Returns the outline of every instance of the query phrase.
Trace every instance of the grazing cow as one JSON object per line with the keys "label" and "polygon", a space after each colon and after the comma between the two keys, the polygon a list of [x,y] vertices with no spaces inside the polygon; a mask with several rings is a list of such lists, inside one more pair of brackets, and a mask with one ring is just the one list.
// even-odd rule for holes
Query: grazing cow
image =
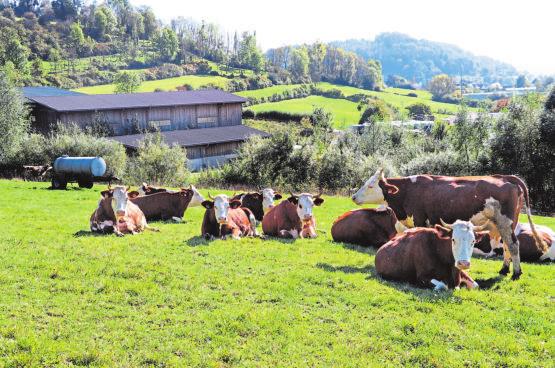
{"label": "grazing cow", "polygon": [[332,226],[331,230],[332,238],[337,242],[343,242],[355,244],[367,247],[371,247],[378,248],[390,240],[398,233],[402,233],[405,228],[397,219],[391,207],[382,207],[375,209],[367,208],[348,211],[337,219]]}
{"label": "grazing cow", "polygon": [[25,180],[30,180],[41,179],[45,177],[48,172],[52,170],[52,166],[48,165],[30,166],[32,165],[24,165],[23,168],[24,172],[24,176],[23,174]]}
{"label": "grazing cow", "polygon": [[226,239],[230,234],[233,239],[238,239],[242,236],[256,236],[256,221],[253,214],[249,209],[241,207],[241,202],[238,200],[230,200],[227,195],[222,194],[215,197],[208,196],[211,200],[203,201],[202,206],[206,208],[205,214],[203,219],[201,231],[203,236],[208,239],[219,238]]}
{"label": "grazing cow", "polygon": [[317,236],[316,231],[316,222],[313,213],[313,205],[319,206],[325,201],[320,197],[321,194],[314,196],[308,193],[292,194],[288,199],[283,201],[278,205],[272,208],[267,212],[262,221],[262,229],[266,235],[296,239],[297,237],[306,238],[304,237],[314,238]]}
{"label": "grazing cow", "polygon": [[248,208],[252,211],[257,221],[260,222],[263,220],[264,214],[268,212],[274,205],[274,201],[282,198],[282,194],[276,193],[270,188],[266,188],[259,192],[255,192],[243,193],[233,196],[232,200],[240,200],[243,207]]}
{"label": "grazing cow", "polygon": [[[549,250],[544,253],[540,252],[536,245],[532,230],[529,224],[523,223],[518,223],[515,229],[515,234],[519,242],[520,248],[520,260],[526,262],[533,262],[549,260],[551,261],[555,261],[555,232],[546,226],[536,225],[536,231],[545,242],[550,245]],[[485,235],[481,241],[476,243],[474,250],[474,254],[490,257],[503,254],[503,248],[504,244],[499,243],[489,235]]]}
{"label": "grazing cow", "polygon": [[437,225],[433,228],[415,228],[407,230],[402,234],[397,236],[385,244],[377,251],[375,259],[376,272],[384,279],[407,282],[420,287],[429,287],[434,286],[434,290],[440,290],[455,287],[459,287],[461,283],[472,289],[478,286],[465,271],[470,268],[470,260],[475,240],[479,240],[484,233],[480,232],[485,226],[478,227],[467,221],[456,220],[451,226],[442,222],[444,226]]}
{"label": "grazing cow", "polygon": [[127,189],[123,186],[117,186],[112,189],[111,188],[101,193],[102,197],[99,202],[98,206],[91,216],[90,221],[90,227],[92,232],[103,233],[114,233],[120,237],[127,233],[133,234],[148,229],[155,230],[148,227],[146,219],[140,208],[129,200]]}
{"label": "grazing cow", "polygon": [[[174,191],[164,188],[151,186],[143,182],[141,186],[138,191],[139,195],[142,196],[150,195],[164,192],[175,193],[178,191]],[[193,195],[188,207],[194,207],[201,206],[201,204],[205,199],[199,191],[197,190],[195,186],[191,184],[188,189],[181,188],[181,191],[189,190],[193,192]]]}
{"label": "grazing cow", "polygon": [[519,244],[513,230],[518,222],[518,215],[523,204],[526,205],[528,218],[538,248],[543,252],[547,251],[547,247],[535,230],[531,217],[528,189],[522,180],[516,176],[502,175],[471,177],[453,177],[429,175],[419,175],[397,178],[385,178],[381,168],[351,198],[356,204],[371,203],[385,203],[392,208],[398,219],[408,227],[438,224],[440,217],[451,222],[459,219],[472,222],[476,225],[481,225],[489,221],[494,225],[504,243],[508,245],[500,274],[508,274],[511,259],[513,263],[513,279],[518,279],[522,272],[520,267]]}
{"label": "grazing cow", "polygon": [[129,200],[135,204],[142,210],[147,220],[147,221],[160,220],[173,220],[179,222],[181,222],[185,212],[191,202],[194,195],[192,189],[183,189],[177,192],[159,192],[155,194],[140,196],[135,196]]}

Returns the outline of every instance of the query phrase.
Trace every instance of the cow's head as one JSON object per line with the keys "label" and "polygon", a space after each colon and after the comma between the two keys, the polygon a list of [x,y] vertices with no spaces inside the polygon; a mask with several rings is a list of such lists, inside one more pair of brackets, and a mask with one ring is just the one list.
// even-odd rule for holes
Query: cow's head
{"label": "cow's head", "polygon": [[262,206],[265,214],[270,208],[274,207],[274,201],[282,198],[282,194],[277,193],[276,194],[272,188],[266,188],[261,191],[262,201]]}
{"label": "cow's head", "polygon": [[127,216],[127,209],[129,196],[128,195],[128,187],[120,186],[116,186],[113,188],[109,188],[108,190],[101,193],[105,199],[111,198],[111,206],[115,216],[117,222],[124,221]]}
{"label": "cow's head", "polygon": [[291,196],[287,200],[296,206],[297,215],[303,223],[312,220],[313,216],[313,205],[320,206],[325,200],[321,198],[321,194],[314,196],[309,193],[295,194],[291,193]]}
{"label": "cow's head", "polygon": [[190,204],[189,202],[189,207],[192,207],[201,206],[205,199],[200,192],[196,189],[194,185],[191,184],[189,188],[189,190],[191,190],[193,195]]}
{"label": "cow's head", "polygon": [[470,260],[473,252],[473,248],[476,241],[480,241],[483,236],[489,232],[483,230],[487,228],[488,223],[477,227],[468,221],[457,220],[452,224],[448,224],[441,220],[443,228],[442,230],[440,226],[440,231],[447,233],[445,234],[451,233],[453,255],[455,262],[455,267],[461,270],[465,270],[470,268]]}
{"label": "cow's head", "polygon": [[224,225],[228,223],[228,217],[229,209],[235,209],[241,207],[241,201],[237,200],[230,200],[228,196],[224,194],[217,195],[216,197],[212,197],[209,193],[208,195],[211,200],[206,200],[202,202],[202,206],[209,210],[213,209],[215,213],[215,217],[217,222]]}
{"label": "cow's head", "polygon": [[352,196],[352,200],[358,205],[367,204],[383,204],[385,201],[384,194],[384,190],[391,194],[397,194],[398,188],[392,185],[388,184],[384,176],[382,167],[374,173],[356,193]]}

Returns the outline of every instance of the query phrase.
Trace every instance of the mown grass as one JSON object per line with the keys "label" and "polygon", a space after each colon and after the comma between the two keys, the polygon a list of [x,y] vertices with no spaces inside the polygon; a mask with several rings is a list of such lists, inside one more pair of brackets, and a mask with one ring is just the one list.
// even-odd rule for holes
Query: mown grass
{"label": "mown grass", "polygon": [[265,88],[260,89],[237,92],[236,94],[246,98],[251,97],[260,99],[261,98],[266,98],[270,97],[275,94],[282,94],[283,92],[292,90],[301,86],[301,84],[293,84],[289,85],[277,85]]}
{"label": "mown grass", "polygon": [[[228,85],[229,79],[219,76],[195,75],[187,75],[178,77],[142,82],[137,92],[152,92],[158,89],[169,91],[175,90],[179,87],[189,83],[193,88],[198,89],[207,85],[212,84],[224,88]],[[115,92],[115,84],[104,84],[106,85],[101,85],[86,87],[75,89],[75,91],[90,94],[110,94]]]}
{"label": "mown grass", "polygon": [[[113,236],[93,236],[88,231],[88,217],[98,203],[100,186],[87,190],[48,191],[47,184],[0,180],[0,283],[3,287],[0,302],[0,367],[83,365],[97,366],[290,367],[322,366],[335,367],[389,366],[452,367],[553,367],[555,351],[555,265],[525,265],[523,278],[515,282],[497,276],[500,260],[474,260],[471,275],[489,289],[451,291],[439,294],[381,280],[375,274],[373,253],[330,241],[329,230],[334,218],[354,206],[347,198],[330,197],[314,212],[318,220],[319,239],[287,241],[251,239],[207,242],[199,238],[202,209],[188,208],[184,224],[154,223],[162,231],[118,238]],[[535,218],[539,222],[555,227],[554,218]]]}
{"label": "mown grass", "polygon": [[310,114],[316,107],[321,107],[332,113],[334,118],[333,122],[334,128],[342,129],[354,124],[358,124],[361,114],[357,109],[357,103],[343,99],[336,99],[319,96],[309,96],[305,98],[287,100],[276,102],[266,103],[249,106],[248,109],[258,112],[263,111],[275,111],[306,114]]}

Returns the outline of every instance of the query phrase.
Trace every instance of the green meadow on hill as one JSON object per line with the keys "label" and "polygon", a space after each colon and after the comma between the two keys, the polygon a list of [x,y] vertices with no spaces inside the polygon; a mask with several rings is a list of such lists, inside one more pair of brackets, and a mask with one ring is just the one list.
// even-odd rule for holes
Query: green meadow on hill
{"label": "green meadow on hill", "polygon": [[[516,282],[498,276],[501,259],[474,259],[470,273],[483,287],[476,290],[458,290],[439,293],[379,279],[374,270],[374,251],[332,242],[329,230],[335,218],[356,206],[346,197],[326,197],[323,205],[315,209],[319,238],[310,240],[249,239],[206,242],[199,235],[204,208],[198,207],[187,209],[184,223],[151,223],[161,231],[120,238],[112,235],[98,236],[89,233],[89,216],[96,207],[103,186],[95,186],[93,190],[49,191],[47,183],[0,180],[0,283],[3,287],[0,302],[0,366],[135,366],[254,367],[269,366],[292,367],[321,366],[348,367],[372,366],[459,367],[553,367],[555,352],[555,265],[523,264],[524,275]],[[555,218],[534,217],[535,222],[555,228]],[[210,193],[230,192],[210,188]]]}

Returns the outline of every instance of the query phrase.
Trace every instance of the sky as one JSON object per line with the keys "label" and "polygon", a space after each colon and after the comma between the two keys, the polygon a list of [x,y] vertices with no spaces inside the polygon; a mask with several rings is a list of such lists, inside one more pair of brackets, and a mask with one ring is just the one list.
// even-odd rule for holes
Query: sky
{"label": "sky", "polygon": [[256,31],[259,45],[263,50],[284,45],[359,38],[370,39],[383,32],[401,32],[414,37],[453,44],[478,55],[488,56],[514,65],[517,69],[535,74],[555,74],[555,2],[551,0],[464,0],[383,0],[379,1],[365,0],[281,0],[275,1],[257,0],[193,0],[130,0],[135,5],[148,5],[165,23],[178,16],[217,23],[224,31]]}

